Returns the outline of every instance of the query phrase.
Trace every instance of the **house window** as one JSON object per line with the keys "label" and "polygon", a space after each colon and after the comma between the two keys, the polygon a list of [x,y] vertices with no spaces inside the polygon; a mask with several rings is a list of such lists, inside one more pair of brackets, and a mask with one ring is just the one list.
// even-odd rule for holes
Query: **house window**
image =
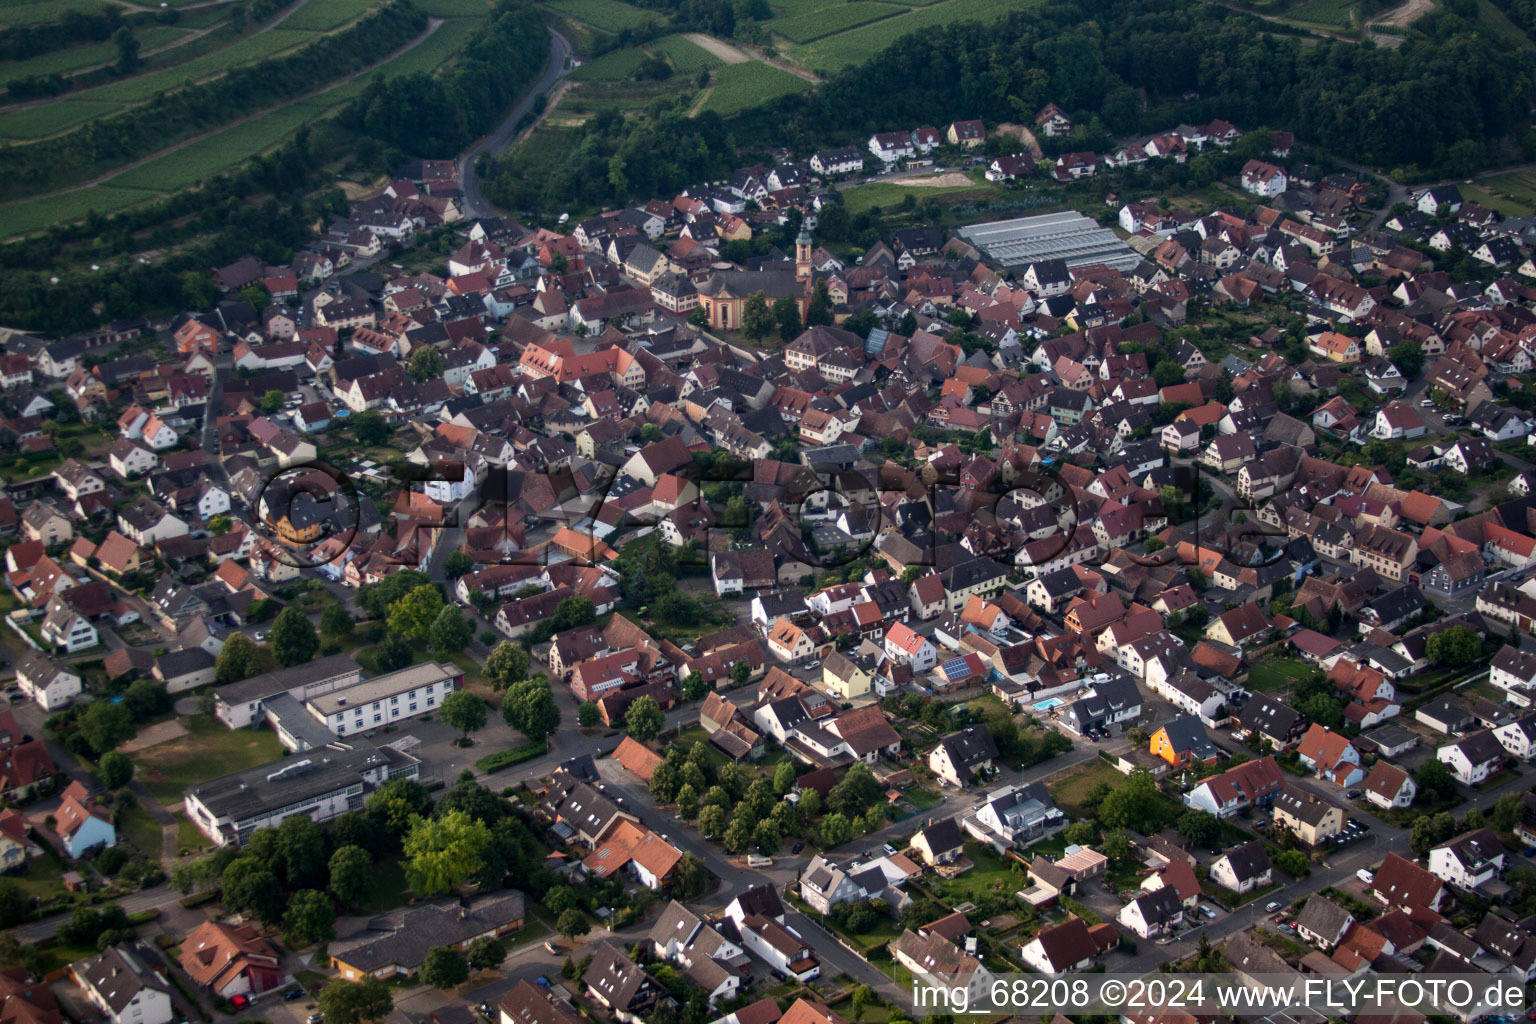
{"label": "house window", "polygon": [[390,705],[397,705],[399,702],[399,696],[392,696],[390,699]]}
{"label": "house window", "polygon": [[409,704],[408,709],[409,712],[413,713],[417,711],[417,704],[413,702]]}

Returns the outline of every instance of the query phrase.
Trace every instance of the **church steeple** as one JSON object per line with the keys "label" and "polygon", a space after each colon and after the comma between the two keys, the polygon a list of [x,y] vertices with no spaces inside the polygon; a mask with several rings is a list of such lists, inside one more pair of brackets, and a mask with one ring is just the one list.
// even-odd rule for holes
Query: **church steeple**
{"label": "church steeple", "polygon": [[808,228],[803,224],[795,243],[796,255],[796,280],[805,281],[810,279],[812,271],[812,261],[811,256],[813,241]]}

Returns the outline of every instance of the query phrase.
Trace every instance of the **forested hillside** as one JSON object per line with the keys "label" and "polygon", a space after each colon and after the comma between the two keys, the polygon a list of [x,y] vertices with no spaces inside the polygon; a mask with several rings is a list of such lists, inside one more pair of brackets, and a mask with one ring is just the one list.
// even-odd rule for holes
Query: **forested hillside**
{"label": "forested hillside", "polygon": [[1535,72],[1526,56],[1479,29],[1475,0],[1453,0],[1416,25],[1422,31],[1394,50],[1335,39],[1271,34],[1267,23],[1200,0],[1059,0],[990,24],[958,23],[932,33],[908,35],[863,65],[843,71],[813,91],[784,97],[729,118],[722,130],[701,125],[696,130],[675,110],[654,111],[626,122],[597,117],[584,124],[575,154],[552,167],[515,153],[496,169],[487,193],[512,208],[552,209],[566,205],[607,204],[669,192],[732,165],[731,145],[785,145],[798,152],[858,141],[871,132],[970,117],[1028,122],[1044,103],[1051,100],[1076,113],[1097,112],[1070,143],[1079,149],[1107,146],[1111,137],[1222,117],[1247,128],[1265,125],[1293,129],[1301,140],[1407,179],[1462,174],[1502,161],[1536,158],[1536,136],[1528,130]]}

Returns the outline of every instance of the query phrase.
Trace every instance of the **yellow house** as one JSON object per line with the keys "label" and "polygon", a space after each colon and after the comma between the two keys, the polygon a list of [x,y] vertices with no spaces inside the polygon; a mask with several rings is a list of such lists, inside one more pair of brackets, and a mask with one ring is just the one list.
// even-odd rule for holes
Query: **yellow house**
{"label": "yellow house", "polygon": [[822,676],[823,687],[826,691],[837,694],[841,699],[847,701],[868,693],[872,687],[873,677],[873,666],[856,661],[840,652],[835,651],[826,658],[823,665]]}
{"label": "yellow house", "polygon": [[1276,827],[1286,828],[1304,845],[1314,847],[1336,835],[1342,830],[1344,817],[1342,808],[1301,790],[1287,788],[1278,795],[1273,805],[1273,820]]}

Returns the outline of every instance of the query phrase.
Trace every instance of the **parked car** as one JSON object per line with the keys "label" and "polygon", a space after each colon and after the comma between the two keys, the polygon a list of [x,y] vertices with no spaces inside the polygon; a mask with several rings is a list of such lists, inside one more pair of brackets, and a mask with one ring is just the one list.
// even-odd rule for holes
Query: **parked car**
{"label": "parked car", "polygon": [[[238,994],[231,997],[230,1001],[232,1006],[237,1010],[242,1009],[250,1003],[250,999],[246,996],[242,994]],[[310,1024],[319,1024],[315,1021],[311,1021]]]}
{"label": "parked car", "polygon": [[805,845],[803,841],[798,841],[792,846],[791,853],[796,855],[801,853]]}
{"label": "parked car", "polygon": [[539,986],[547,988],[550,987],[550,983],[546,976],[540,976],[536,978],[536,982]]}
{"label": "parked car", "polygon": [[319,1012],[315,1012],[308,1015],[306,1019],[306,1024],[322,1024],[324,1018],[323,1014]]}
{"label": "parked car", "polygon": [[1213,920],[1217,917],[1215,910],[1208,905],[1201,905],[1200,910],[1201,914],[1207,918]]}
{"label": "parked car", "polygon": [[1267,913],[1273,913],[1281,908],[1282,904],[1277,901],[1272,901],[1267,904],[1265,909]]}
{"label": "parked car", "polygon": [[1362,791],[1359,789],[1352,789],[1347,791],[1346,796],[1350,799],[1359,799],[1362,795]]}
{"label": "parked car", "polygon": [[543,942],[544,949],[552,955],[559,955],[559,949],[550,941]]}
{"label": "parked car", "polygon": [[302,988],[292,988],[284,993],[284,1001],[294,1001],[304,997],[306,993]]}
{"label": "parked car", "polygon": [[893,856],[897,854],[897,850],[891,843],[885,843],[882,848],[884,853],[888,856]]}
{"label": "parked car", "polygon": [[1356,871],[1356,877],[1361,881],[1367,884],[1372,884],[1374,879],[1373,872],[1363,868]]}

